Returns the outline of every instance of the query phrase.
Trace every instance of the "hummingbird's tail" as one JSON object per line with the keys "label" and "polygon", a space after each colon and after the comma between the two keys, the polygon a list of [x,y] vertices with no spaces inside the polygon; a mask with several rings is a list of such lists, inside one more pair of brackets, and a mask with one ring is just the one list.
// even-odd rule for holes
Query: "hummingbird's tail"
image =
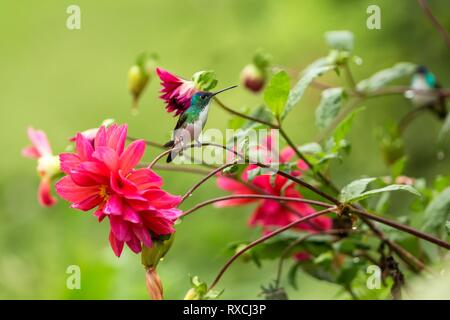
{"label": "hummingbird's tail", "polygon": [[163,145],[164,148],[172,148],[175,144],[174,140],[172,140]]}
{"label": "hummingbird's tail", "polygon": [[[172,161],[175,156],[176,156],[175,151],[171,151],[173,152],[170,152],[167,158],[166,162],[169,163]],[[173,148],[175,146],[175,142],[176,141],[172,140],[170,141],[165,144],[164,145],[165,148]],[[171,156],[174,155],[174,157]]]}

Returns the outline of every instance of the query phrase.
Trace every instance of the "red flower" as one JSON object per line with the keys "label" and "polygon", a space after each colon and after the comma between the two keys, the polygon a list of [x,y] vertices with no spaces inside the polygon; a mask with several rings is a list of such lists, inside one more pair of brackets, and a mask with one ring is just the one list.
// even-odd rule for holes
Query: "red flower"
{"label": "red flower", "polygon": [[[266,231],[271,227],[284,226],[294,221],[299,219],[298,215],[289,209],[292,209],[304,216],[310,215],[316,211],[308,204],[297,202],[286,202],[284,206],[275,200],[243,199],[231,199],[219,202],[215,205],[221,207],[242,205],[255,202],[260,203],[251,216],[249,222],[250,226],[261,225]],[[298,198],[302,198],[301,194],[295,187],[295,183],[282,176],[278,175],[274,178],[269,174],[264,174],[257,176],[250,182],[248,179],[248,172],[258,167],[255,165],[249,165],[242,174],[241,178],[244,183],[235,180],[224,176],[218,176],[217,183],[218,187],[237,195],[242,194],[265,194]],[[311,231],[326,230],[331,228],[331,219],[323,216],[310,221],[296,225],[296,228]],[[286,163],[290,161],[294,155],[294,150],[291,148],[286,148],[280,152],[279,163]],[[293,176],[298,176],[309,167],[300,159],[297,163],[297,169],[292,172]],[[270,136],[265,147],[258,147],[270,151],[272,142]],[[266,158],[266,162],[271,162],[271,159]]]}
{"label": "red flower", "polygon": [[56,199],[54,199],[50,192],[51,186],[51,180],[60,172],[58,156],[54,156],[45,132],[38,130],[36,130],[30,127],[28,130],[28,134],[29,138],[32,143],[32,146],[27,147],[22,150],[22,155],[29,158],[33,158],[38,160],[37,171],[40,178],[40,184],[38,190],[38,201],[43,206],[50,207],[56,203]]}
{"label": "red flower", "polygon": [[111,228],[109,238],[112,249],[117,256],[121,254],[125,242],[134,253],[139,253],[142,248],[141,242],[148,247],[152,245],[152,236],[168,235],[174,232],[173,224],[181,213],[176,207],[180,201],[180,197],[171,195],[161,189],[163,180],[150,169],[144,168],[138,169],[134,168],[139,162],[144,154],[146,143],[142,140],[133,141],[125,150],[125,143],[127,132],[127,125],[120,126],[113,124],[107,128],[103,126],[100,127],[93,141],[89,140],[85,135],[78,133],[76,137],[76,153],[64,153],[60,155],[62,171],[67,174],[56,185],[56,191],[63,198],[72,203],[71,207],[79,210],[86,211],[96,208],[94,215],[101,221],[108,216]]}
{"label": "red flower", "polygon": [[175,116],[179,115],[189,108],[192,96],[198,91],[199,91],[194,81],[185,80],[161,68],[156,68],[156,71],[161,80],[161,83],[163,87],[161,90],[162,95],[159,97],[166,102],[166,108],[167,112],[175,112]]}

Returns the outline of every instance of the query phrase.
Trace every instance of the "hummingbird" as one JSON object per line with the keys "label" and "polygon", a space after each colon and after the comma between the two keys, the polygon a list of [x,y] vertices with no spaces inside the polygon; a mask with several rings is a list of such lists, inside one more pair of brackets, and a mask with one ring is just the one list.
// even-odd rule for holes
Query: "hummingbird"
{"label": "hummingbird", "polygon": [[201,144],[198,139],[206,123],[212,98],[218,94],[237,87],[237,84],[215,92],[199,91],[192,95],[189,108],[184,111],[180,116],[173,131],[173,139],[165,144],[164,147],[168,148],[172,148],[172,152],[170,152],[167,158],[167,163],[171,162],[178,154],[182,154],[183,148],[194,140],[199,145]]}
{"label": "hummingbird", "polygon": [[419,66],[416,70],[412,78],[411,86],[412,90],[415,90],[412,97],[412,103],[418,108],[427,108],[436,114],[440,119],[444,119],[446,117],[447,113],[445,101],[445,98],[435,91],[442,87],[438,82],[434,74],[428,70],[425,66]]}

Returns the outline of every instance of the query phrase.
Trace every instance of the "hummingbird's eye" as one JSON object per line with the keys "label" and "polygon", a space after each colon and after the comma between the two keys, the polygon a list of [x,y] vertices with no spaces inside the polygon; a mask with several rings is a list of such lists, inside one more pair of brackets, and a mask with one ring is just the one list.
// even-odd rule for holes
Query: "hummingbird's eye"
{"label": "hummingbird's eye", "polygon": [[203,99],[203,101],[206,97],[206,95],[201,95],[201,99]]}

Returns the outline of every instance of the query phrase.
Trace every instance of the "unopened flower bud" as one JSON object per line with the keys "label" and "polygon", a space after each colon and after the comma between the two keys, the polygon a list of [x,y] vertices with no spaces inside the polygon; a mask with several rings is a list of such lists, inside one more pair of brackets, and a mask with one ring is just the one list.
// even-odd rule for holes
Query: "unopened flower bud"
{"label": "unopened flower bud", "polygon": [[128,75],[128,85],[129,91],[133,97],[133,107],[136,111],[138,101],[146,86],[150,79],[150,76],[155,72],[156,66],[157,55],[153,53],[144,52],[137,57],[136,62],[129,70]]}
{"label": "unopened flower bud", "polygon": [[259,92],[263,87],[266,81],[266,71],[262,70],[252,63],[247,65],[246,65],[241,72],[241,77],[240,75],[242,85],[244,86],[251,91],[255,92]]}
{"label": "unopened flower bud", "polygon": [[144,70],[143,70],[137,65],[133,65],[130,69],[128,73],[128,84],[129,92],[132,94],[135,108],[137,107],[138,100],[144,89],[149,79],[149,77]]}
{"label": "unopened flower bud", "polygon": [[190,288],[186,294],[183,299],[186,300],[200,300],[201,298],[199,294],[195,288]]}
{"label": "unopened flower bud", "polygon": [[163,289],[161,281],[157,273],[155,268],[148,268],[146,272],[146,284],[147,290],[151,299],[154,300],[163,300]]}

